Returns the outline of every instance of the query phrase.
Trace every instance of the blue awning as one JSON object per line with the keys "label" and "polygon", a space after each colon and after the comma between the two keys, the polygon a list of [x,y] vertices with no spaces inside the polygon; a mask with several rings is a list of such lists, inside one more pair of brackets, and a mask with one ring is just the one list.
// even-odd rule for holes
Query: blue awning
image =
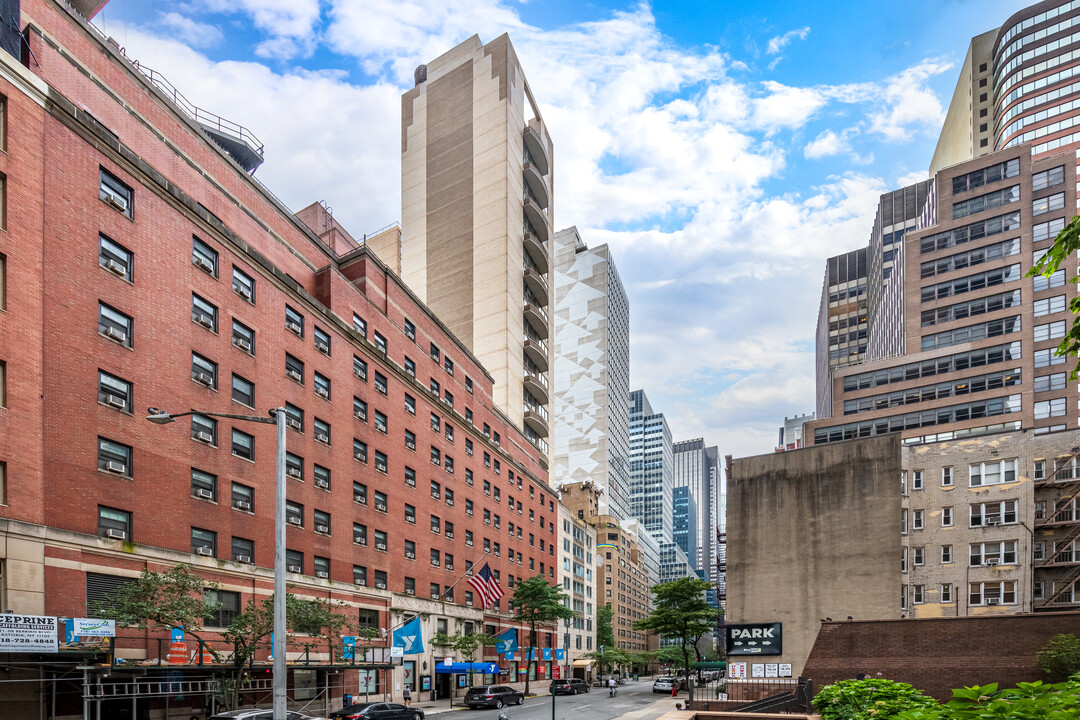
{"label": "blue awning", "polygon": [[493,663],[453,663],[449,667],[441,662],[436,664],[436,674],[466,674],[471,672],[478,674],[497,674],[500,672],[497,664]]}

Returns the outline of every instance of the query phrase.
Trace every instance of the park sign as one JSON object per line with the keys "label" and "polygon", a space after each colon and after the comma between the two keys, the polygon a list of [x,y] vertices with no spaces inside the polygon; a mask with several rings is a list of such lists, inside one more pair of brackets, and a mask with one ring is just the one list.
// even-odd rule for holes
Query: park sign
{"label": "park sign", "polygon": [[726,626],[726,649],[727,655],[782,655],[782,623],[764,623],[762,624],[743,624]]}
{"label": "park sign", "polygon": [[57,618],[52,616],[33,616],[10,614],[0,614],[0,652],[58,652],[58,633]]}

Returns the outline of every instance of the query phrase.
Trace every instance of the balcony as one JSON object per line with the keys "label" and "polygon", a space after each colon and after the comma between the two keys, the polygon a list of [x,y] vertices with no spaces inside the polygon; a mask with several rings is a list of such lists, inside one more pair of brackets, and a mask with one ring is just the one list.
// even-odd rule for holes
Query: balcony
{"label": "balcony", "polygon": [[550,169],[550,163],[547,155],[546,144],[536,129],[531,126],[526,126],[523,131],[523,144],[525,149],[529,154],[535,163],[538,171],[541,176],[547,175]]}
{"label": "balcony", "polygon": [[524,283],[537,299],[541,305],[548,305],[549,298],[548,285],[543,275],[527,266],[524,270]]}
{"label": "balcony", "polygon": [[523,164],[523,177],[525,185],[533,198],[542,209],[548,209],[550,201],[548,190],[544,180],[536,165],[527,158]]}
{"label": "balcony", "polygon": [[548,216],[539,202],[528,189],[526,184],[522,197],[524,217],[527,222],[539,236],[541,240],[546,243],[550,238],[550,229]]}
{"label": "balcony", "polygon": [[533,304],[525,300],[523,308],[523,312],[525,319],[541,339],[545,339],[549,338],[548,319],[546,312],[542,307]]}
{"label": "balcony", "polygon": [[548,417],[547,409],[542,406],[531,406],[525,403],[524,410],[524,421],[539,437],[547,437],[549,434]]}
{"label": "balcony", "polygon": [[540,340],[534,340],[526,336],[524,342],[524,348],[525,354],[542,372],[546,372],[549,368],[548,357],[548,352],[546,344]]}
{"label": "balcony", "polygon": [[547,273],[549,270],[549,264],[547,250],[545,244],[546,240],[542,238],[538,235],[527,225],[524,232],[524,237],[523,241],[525,250],[529,257],[540,273]]}
{"label": "balcony", "polygon": [[527,369],[523,369],[523,380],[525,388],[541,403],[545,404],[549,401],[548,388],[548,381],[546,375],[542,373],[535,373]]}

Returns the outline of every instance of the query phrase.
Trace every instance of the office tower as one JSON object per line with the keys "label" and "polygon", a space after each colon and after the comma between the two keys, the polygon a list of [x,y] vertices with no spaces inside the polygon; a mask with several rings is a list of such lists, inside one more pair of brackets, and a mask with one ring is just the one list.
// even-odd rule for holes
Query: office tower
{"label": "office tower", "polygon": [[935,176],[918,228],[907,231],[903,240],[904,308],[901,328],[906,354],[834,370],[829,387],[833,403],[811,425],[814,444],[901,431],[906,443],[928,442],[1032,427],[1036,434],[1076,427],[1077,404],[1075,387],[1068,385],[1066,360],[1053,352],[1073,320],[1067,306],[1076,293],[1076,265],[1067,263],[1051,278],[1024,278],[1033,258],[1042,254],[1076,209],[1075,156],[1071,153],[1033,158],[1031,145],[1020,145],[944,169]]}
{"label": "office tower", "polygon": [[803,446],[803,425],[815,419],[815,413],[808,413],[791,417],[785,417],[784,423],[779,429],[779,437],[776,452],[798,449]]}
{"label": "office tower", "polygon": [[1037,157],[1067,149],[1075,150],[1080,142],[1080,107],[1073,99],[1080,76],[1074,58],[1080,37],[1080,5],[1071,1],[1034,3],[1010,16],[999,28],[979,35],[971,41],[930,167],[932,175],[951,165],[1029,142],[1031,153]]}
{"label": "office tower", "polygon": [[643,389],[630,392],[630,517],[640,520],[644,528],[650,532],[657,543],[671,541],[673,526],[673,451],[671,433],[663,414],[654,412]]}
{"label": "office tower", "polygon": [[864,360],[867,344],[867,303],[868,249],[865,247],[828,258],[819,307],[816,335],[817,416],[822,417],[831,403],[831,387],[828,380],[833,370]]}
{"label": "office tower", "polygon": [[415,86],[402,95],[402,208],[401,277],[472,352],[494,377],[495,403],[538,449],[547,455],[550,430],[552,343],[551,243],[553,214],[553,145],[508,36],[503,35],[483,46],[476,35],[416,71]]}
{"label": "office tower", "polygon": [[623,519],[629,516],[629,407],[626,401],[629,391],[629,319],[628,300],[608,245],[588,249],[575,227],[556,232],[554,244],[555,288],[555,431],[553,485],[557,487],[564,483],[591,482],[604,491],[600,498],[600,513]]}
{"label": "office tower", "polygon": [[[674,487],[673,494],[673,541],[690,560],[692,568],[697,559],[697,506],[688,486]],[[679,455],[675,453],[676,466],[678,469]]]}
{"label": "office tower", "polygon": [[714,482],[718,479],[717,450],[715,446],[706,447],[702,438],[677,442],[673,446],[674,476],[673,483],[676,488],[688,487],[696,510],[695,527],[696,533],[694,554],[687,553],[693,566],[706,579],[711,579],[715,573],[714,567],[715,551],[714,533],[717,525],[717,488]]}

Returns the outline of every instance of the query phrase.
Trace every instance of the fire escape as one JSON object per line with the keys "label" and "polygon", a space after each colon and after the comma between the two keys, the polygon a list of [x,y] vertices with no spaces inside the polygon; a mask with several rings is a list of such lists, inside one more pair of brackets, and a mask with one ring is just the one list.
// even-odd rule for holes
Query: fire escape
{"label": "fire escape", "polygon": [[1033,482],[1036,495],[1034,519],[1033,545],[1036,533],[1041,531],[1044,536],[1054,533],[1055,537],[1047,541],[1052,546],[1049,552],[1044,552],[1042,558],[1033,562],[1036,582],[1041,581],[1044,589],[1043,599],[1033,603],[1033,611],[1057,610],[1067,605],[1080,604],[1080,598],[1073,591],[1074,584],[1080,579],[1080,464],[1076,461],[1080,454],[1080,449],[1074,448],[1072,455],[1063,461],[1055,460],[1054,472]]}

